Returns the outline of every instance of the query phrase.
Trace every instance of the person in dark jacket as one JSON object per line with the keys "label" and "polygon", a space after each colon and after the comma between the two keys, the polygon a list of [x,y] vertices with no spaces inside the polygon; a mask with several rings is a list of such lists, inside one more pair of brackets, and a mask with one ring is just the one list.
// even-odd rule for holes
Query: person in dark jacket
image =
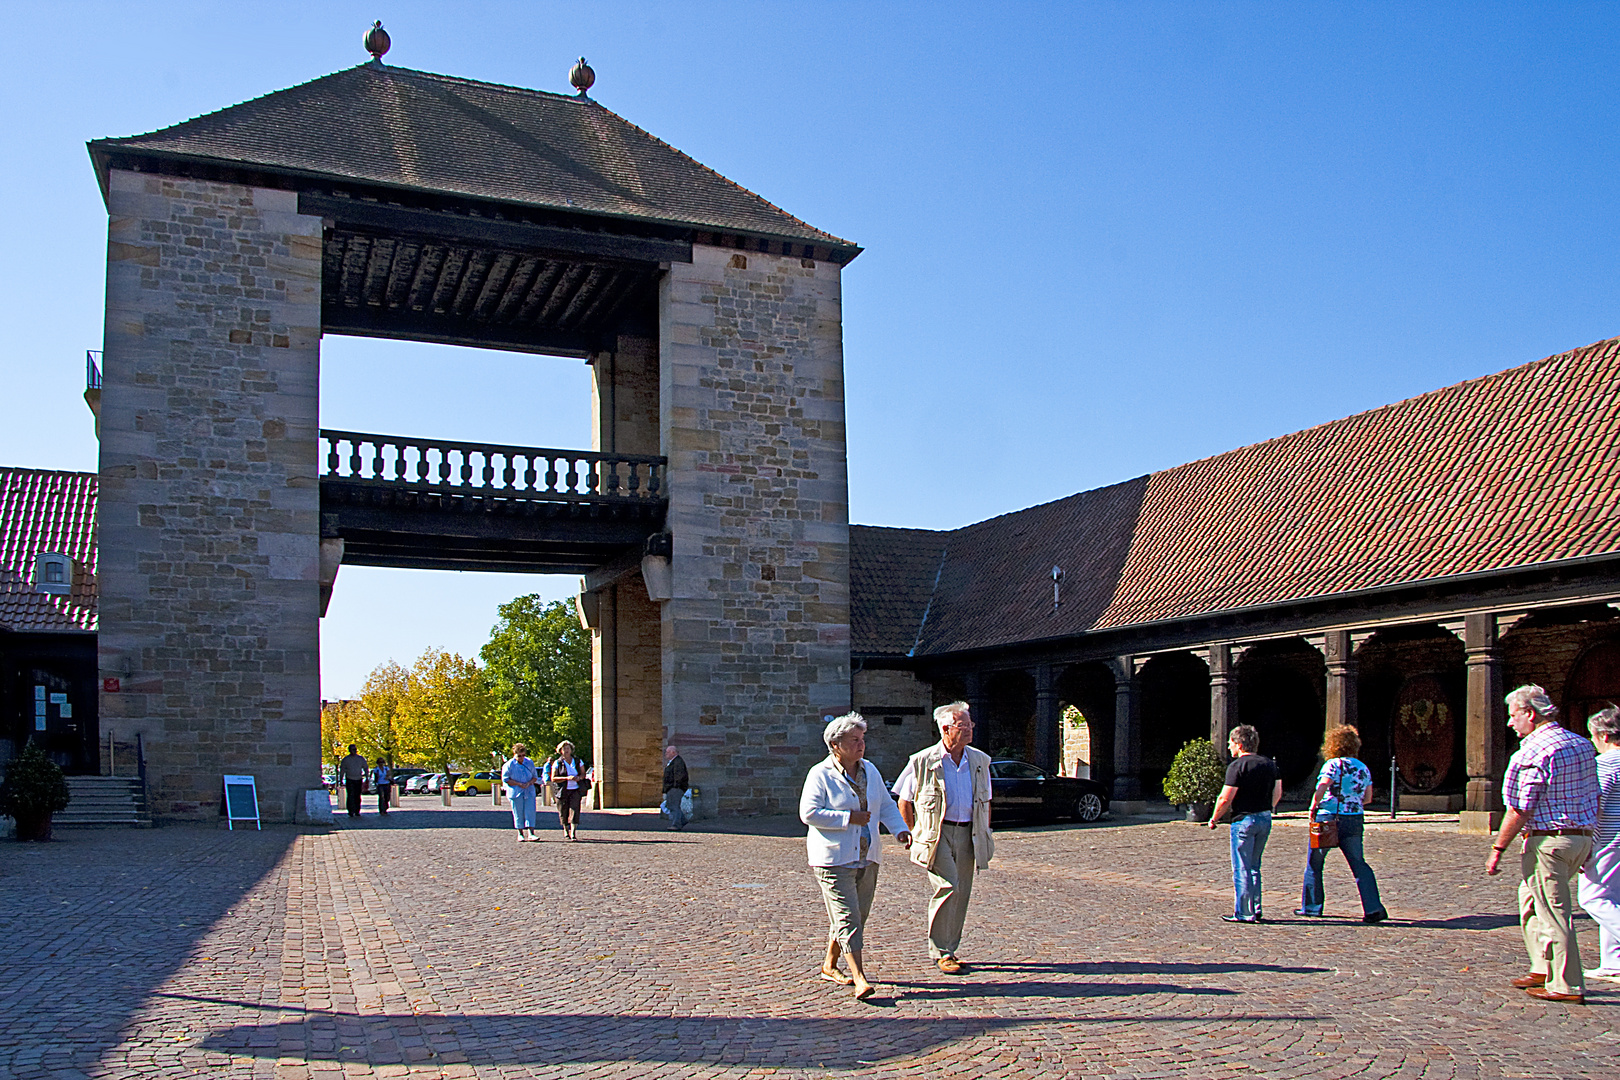
{"label": "person in dark jacket", "polygon": [[348,749],[349,753],[340,763],[339,774],[345,785],[347,797],[347,812],[351,818],[359,818],[361,813],[361,801],[367,773],[367,763],[365,758],[357,753],[357,744],[349,744]]}
{"label": "person in dark jacket", "polygon": [[676,746],[670,745],[665,748],[665,765],[663,773],[662,786],[670,821],[670,830],[677,831],[682,830],[688,821],[682,807],[683,798],[689,786],[689,777],[687,767]]}

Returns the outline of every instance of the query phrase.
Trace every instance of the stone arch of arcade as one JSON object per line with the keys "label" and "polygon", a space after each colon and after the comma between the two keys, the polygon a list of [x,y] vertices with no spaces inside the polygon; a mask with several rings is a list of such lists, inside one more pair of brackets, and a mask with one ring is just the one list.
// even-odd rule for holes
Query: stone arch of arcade
{"label": "stone arch of arcade", "polygon": [[[593,631],[594,719],[601,797],[608,806],[656,803],[661,744],[673,737],[702,777],[705,811],[777,809],[792,776],[821,752],[804,719],[848,708],[848,535],[842,390],[840,268],[860,251],[723,182],[688,205],[587,213],[560,193],[485,195],[415,176],[394,178],[343,135],[354,113],[329,101],[398,94],[401,118],[455,160],[468,115],[489,104],[539,111],[559,142],[536,150],[519,121],[492,120],[485,135],[561,170],[559,183],[630,192],[566,134],[629,126],[588,99],[533,94],[383,67],[379,62],[327,77],[326,97],[299,110],[301,128],[278,134],[274,109],[240,107],[235,125],[188,127],[91,145],[110,220],[99,477],[101,714],[121,737],[144,736],[153,811],[166,818],[212,814],[222,772],[254,772],[267,819],[290,820],[319,779],[318,620],[340,564],[581,573]],[[593,365],[594,448],[585,452],[320,429],[318,400],[319,340],[328,333],[448,343],[582,358]],[[316,162],[299,168],[252,157],[265,144]],[[691,164],[649,140],[630,149]],[[445,120],[447,94],[468,99]]]}

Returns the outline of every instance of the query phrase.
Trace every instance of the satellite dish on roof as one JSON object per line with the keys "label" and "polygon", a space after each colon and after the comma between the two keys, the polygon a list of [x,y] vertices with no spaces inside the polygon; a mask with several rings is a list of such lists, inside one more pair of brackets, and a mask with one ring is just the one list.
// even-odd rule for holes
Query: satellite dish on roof
{"label": "satellite dish on roof", "polygon": [[569,83],[578,90],[580,97],[586,97],[588,90],[594,85],[595,77],[593,69],[587,64],[586,59],[582,56],[569,72]]}
{"label": "satellite dish on roof", "polygon": [[380,63],[383,55],[387,53],[391,46],[391,39],[387,32],[383,29],[381,21],[374,21],[373,27],[364,34],[363,43],[364,47],[372,56],[374,60]]}

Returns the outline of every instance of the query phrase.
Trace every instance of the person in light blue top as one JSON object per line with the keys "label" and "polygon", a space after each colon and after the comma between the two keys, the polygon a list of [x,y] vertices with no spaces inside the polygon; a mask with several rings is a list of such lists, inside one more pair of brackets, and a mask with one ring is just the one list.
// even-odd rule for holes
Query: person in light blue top
{"label": "person in light blue top", "polygon": [[536,793],[539,777],[539,771],[532,759],[528,758],[525,744],[517,743],[512,746],[512,758],[506,762],[501,771],[501,781],[506,787],[512,810],[513,819],[519,842],[539,840],[536,830]]}
{"label": "person in light blue top", "polygon": [[[1365,861],[1363,841],[1365,804],[1372,789],[1372,776],[1367,766],[1355,757],[1360,748],[1359,734],[1353,726],[1341,725],[1327,731],[1322,753],[1325,760],[1311,804],[1310,815],[1313,821],[1337,819],[1340,846],[1356,880],[1362,906],[1364,923],[1379,923],[1388,917],[1379,894],[1375,873]],[[1312,847],[1308,852],[1300,907],[1295,912],[1296,916],[1322,916],[1325,900],[1323,873],[1326,850]]]}

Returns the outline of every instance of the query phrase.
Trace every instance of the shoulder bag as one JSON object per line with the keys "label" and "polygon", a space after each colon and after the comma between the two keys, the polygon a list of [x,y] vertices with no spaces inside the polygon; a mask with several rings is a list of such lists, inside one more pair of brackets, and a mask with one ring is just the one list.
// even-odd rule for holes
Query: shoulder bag
{"label": "shoulder bag", "polygon": [[[1310,848],[1314,850],[1325,850],[1339,847],[1340,843],[1338,815],[1336,813],[1331,819],[1319,821],[1313,820],[1310,824]],[[1332,791],[1336,802],[1340,800],[1338,791]],[[1337,780],[1342,781],[1343,771],[1342,766]]]}

